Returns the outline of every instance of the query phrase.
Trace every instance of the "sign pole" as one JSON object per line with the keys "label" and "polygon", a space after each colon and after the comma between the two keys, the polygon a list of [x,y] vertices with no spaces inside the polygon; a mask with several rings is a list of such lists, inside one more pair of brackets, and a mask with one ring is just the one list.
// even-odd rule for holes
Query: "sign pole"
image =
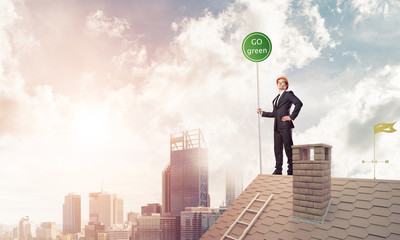
{"label": "sign pole", "polygon": [[[266,34],[259,32],[253,32],[246,36],[246,37],[243,41],[242,46],[242,50],[244,55],[247,59],[251,61],[256,62],[257,86],[257,109],[260,108],[260,103],[259,82],[259,75],[258,62],[264,61],[267,57],[268,58],[272,50],[272,45],[270,40]],[[260,170],[260,174],[262,174],[262,153],[261,130],[260,121],[261,115],[257,113],[258,117],[258,121],[259,149]]]}
{"label": "sign pole", "polygon": [[[257,120],[258,118],[258,126],[259,144],[259,149],[260,167],[260,174],[262,174],[262,158],[261,137],[261,133],[260,120],[261,116],[260,114],[256,114],[258,115]],[[256,62],[257,81],[257,108],[260,108],[260,102],[259,85],[259,77],[258,62]]]}

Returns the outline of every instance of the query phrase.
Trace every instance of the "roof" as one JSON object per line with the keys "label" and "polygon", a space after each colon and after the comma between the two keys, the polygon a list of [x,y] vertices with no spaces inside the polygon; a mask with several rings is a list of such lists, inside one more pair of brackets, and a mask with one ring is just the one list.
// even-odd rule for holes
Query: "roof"
{"label": "roof", "polygon": [[[200,239],[220,239],[258,192],[262,193],[259,198],[265,200],[273,193],[272,199],[244,238],[245,240],[272,239],[395,239],[400,239],[400,180],[383,180],[340,178],[332,178],[331,194],[332,200],[323,225],[316,225],[292,219],[293,200],[292,195],[292,176],[280,175],[268,175],[258,175],[226,211],[210,228]],[[238,238],[244,230],[244,226],[237,223],[229,235]],[[254,215],[247,213],[242,217],[242,221],[250,222]],[[252,208],[258,207],[255,202]]]}

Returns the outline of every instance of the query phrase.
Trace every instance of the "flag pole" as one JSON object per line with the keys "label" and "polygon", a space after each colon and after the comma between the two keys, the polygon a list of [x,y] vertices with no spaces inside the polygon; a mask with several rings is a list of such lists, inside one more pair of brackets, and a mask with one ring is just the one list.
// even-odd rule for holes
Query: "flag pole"
{"label": "flag pole", "polygon": [[375,127],[374,129],[374,160],[373,158],[374,162],[373,160],[374,164],[374,181],[376,179],[375,170],[376,161],[375,156]]}
{"label": "flag pole", "polygon": [[[261,115],[260,114],[256,114],[258,115],[258,126],[259,144],[259,149],[260,167],[260,174],[262,174],[262,157],[261,140],[260,122]],[[260,102],[259,85],[259,77],[258,62],[256,62],[256,66],[257,80],[257,108],[260,108]]]}

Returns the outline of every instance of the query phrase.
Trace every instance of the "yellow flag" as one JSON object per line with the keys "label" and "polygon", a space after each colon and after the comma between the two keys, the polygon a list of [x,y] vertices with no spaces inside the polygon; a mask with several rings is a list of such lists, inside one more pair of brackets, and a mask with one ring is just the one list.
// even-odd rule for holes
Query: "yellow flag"
{"label": "yellow flag", "polygon": [[397,130],[393,128],[393,127],[396,122],[392,123],[383,123],[375,124],[374,127],[374,134],[379,133],[377,132],[382,132],[391,133],[397,131]]}

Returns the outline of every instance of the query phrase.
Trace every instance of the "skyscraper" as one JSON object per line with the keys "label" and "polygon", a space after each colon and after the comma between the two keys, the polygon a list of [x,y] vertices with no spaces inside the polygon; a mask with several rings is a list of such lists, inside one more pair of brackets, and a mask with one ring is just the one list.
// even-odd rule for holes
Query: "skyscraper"
{"label": "skyscraper", "polygon": [[105,192],[96,192],[92,193],[89,193],[89,223],[101,223],[105,225],[106,229],[110,228],[115,224],[123,224],[123,199],[116,194],[112,194]]}
{"label": "skyscraper", "polygon": [[81,196],[77,194],[73,193],[69,193],[65,198],[63,206],[63,233],[66,234],[71,234],[80,233],[81,231]]}
{"label": "skyscraper", "polygon": [[168,164],[162,173],[162,215],[166,215],[168,212],[168,215],[171,211],[170,207],[171,209],[170,185],[170,171],[171,167],[169,162]]}
{"label": "skyscraper", "polygon": [[98,202],[99,210],[99,222],[103,223],[105,226],[106,230],[112,227],[114,218],[113,215],[113,202],[114,196],[111,194],[107,193],[103,193],[99,195],[99,204]]}
{"label": "skyscraper", "polygon": [[114,224],[118,224],[122,225],[123,223],[123,217],[124,219],[123,212],[123,199],[118,197],[118,195],[116,194],[114,194],[113,199],[113,222]]}
{"label": "skyscraper", "polygon": [[92,223],[98,223],[99,221],[99,194],[100,196],[101,192],[95,192],[93,193],[89,193],[89,222]]}
{"label": "skyscraper", "polygon": [[37,228],[36,232],[37,240],[56,240],[56,233],[57,235],[56,227],[56,223],[54,222],[42,222],[39,228]]}
{"label": "skyscraper", "polygon": [[127,221],[133,223],[133,222],[137,222],[137,221],[139,214],[140,213],[136,212],[131,211],[127,213]]}
{"label": "skyscraper", "polygon": [[152,204],[147,204],[147,206],[142,206],[141,209],[141,215],[144,216],[150,216],[154,213],[156,213],[160,214],[161,212],[161,205],[158,203],[150,203]]}
{"label": "skyscraper", "polygon": [[180,216],[181,211],[185,211],[185,207],[197,207],[199,206],[208,207],[210,203],[208,191],[208,161],[206,145],[202,133],[200,129],[194,130],[175,133],[170,134],[170,163],[163,172],[163,213],[165,214],[169,213],[173,216]]}
{"label": "skyscraper", "polygon": [[222,214],[220,209],[205,207],[187,207],[181,214],[181,235],[181,240],[191,239],[189,240],[198,240],[215,222]]}
{"label": "skyscraper", "polygon": [[177,222],[177,218],[173,216],[161,216],[158,214],[154,214],[150,216],[140,216],[138,219],[138,230],[137,235],[139,240],[173,240],[180,239],[180,232],[179,222]]}
{"label": "skyscraper", "polygon": [[243,181],[242,174],[237,171],[233,171],[231,170],[226,172],[226,207],[228,208],[233,202],[241,193],[243,190]]}
{"label": "skyscraper", "polygon": [[29,221],[29,216],[26,216],[21,219],[18,226],[18,240],[30,240],[37,236],[35,236],[34,225],[33,223]]}

